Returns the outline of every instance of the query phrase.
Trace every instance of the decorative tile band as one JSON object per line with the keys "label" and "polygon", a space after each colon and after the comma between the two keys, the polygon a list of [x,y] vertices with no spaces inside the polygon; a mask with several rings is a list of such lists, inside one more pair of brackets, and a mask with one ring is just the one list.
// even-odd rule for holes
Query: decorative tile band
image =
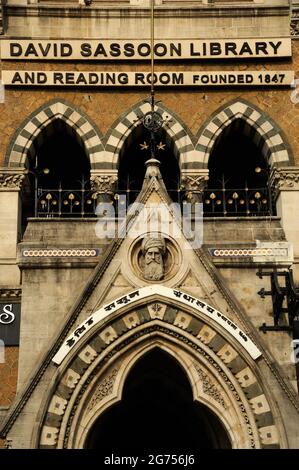
{"label": "decorative tile band", "polygon": [[100,249],[27,249],[22,251],[22,256],[30,258],[35,257],[35,258],[40,257],[59,258],[82,257],[86,258],[87,257],[97,257],[100,253]]}
{"label": "decorative tile band", "polygon": [[290,266],[293,262],[294,257],[293,254],[293,247],[291,243],[283,241],[281,242],[263,242],[256,240],[256,246],[237,248],[210,248],[209,251],[213,258],[235,260],[246,259],[254,263],[277,263],[281,265]]}
{"label": "decorative tile band", "polygon": [[280,256],[278,257],[284,256],[288,256],[288,248],[244,248],[242,249],[210,249],[210,252],[213,257],[244,257],[265,256]]}

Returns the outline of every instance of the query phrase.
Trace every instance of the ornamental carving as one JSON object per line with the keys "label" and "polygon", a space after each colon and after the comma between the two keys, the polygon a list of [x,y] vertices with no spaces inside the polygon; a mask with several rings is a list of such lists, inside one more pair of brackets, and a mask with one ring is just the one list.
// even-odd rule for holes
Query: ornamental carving
{"label": "ornamental carving", "polygon": [[208,375],[202,371],[202,370],[198,365],[194,363],[194,366],[203,385],[203,392],[208,395],[210,396],[224,408],[226,408],[225,402],[221,394],[217,388],[212,382]]}
{"label": "ornamental carving", "polygon": [[114,384],[117,374],[118,370],[117,369],[113,369],[112,373],[101,382],[92,398],[92,399],[89,404],[87,410],[90,411],[99,403],[106,397],[110,395],[112,393]]}
{"label": "ornamental carving", "polygon": [[116,175],[92,175],[90,179],[91,183],[91,189],[99,193],[112,193],[114,192],[116,187],[117,177]]}
{"label": "ornamental carving", "polygon": [[0,173],[0,190],[1,188],[14,189],[20,189],[23,181],[25,177],[25,175],[21,174],[14,174]]}
{"label": "ornamental carving", "polygon": [[278,196],[278,192],[281,190],[299,190],[299,168],[295,167],[289,167],[285,168],[278,168],[274,169],[271,178],[271,185],[275,196]]}
{"label": "ornamental carving", "polygon": [[181,179],[181,189],[187,191],[192,191],[201,192],[205,190],[207,183],[209,178],[208,175],[190,175],[186,174],[188,175],[183,175]]}
{"label": "ornamental carving", "polygon": [[294,10],[294,8],[291,15],[290,32],[290,33],[292,37],[299,37],[299,10]]}
{"label": "ornamental carving", "polygon": [[293,18],[290,24],[290,33],[292,37],[298,37],[299,35],[299,24],[298,19],[294,21],[294,19]]}
{"label": "ornamental carving", "polygon": [[141,250],[142,248],[143,260],[143,267],[142,269],[144,278],[148,280],[159,280],[163,279],[165,267],[164,266],[164,258],[166,251],[166,246],[165,241],[163,237],[145,237],[143,240]]}
{"label": "ornamental carving", "polygon": [[21,289],[15,288],[17,289],[10,288],[12,289],[7,288],[5,289],[0,289],[0,299],[19,299],[21,296]]}

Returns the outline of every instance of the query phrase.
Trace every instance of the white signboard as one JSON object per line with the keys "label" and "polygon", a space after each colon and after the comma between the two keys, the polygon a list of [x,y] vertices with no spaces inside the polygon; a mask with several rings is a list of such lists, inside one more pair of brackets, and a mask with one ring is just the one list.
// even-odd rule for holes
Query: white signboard
{"label": "white signboard", "polygon": [[58,365],[61,363],[68,354],[87,333],[92,328],[98,323],[107,318],[113,313],[124,307],[156,294],[165,298],[165,300],[173,300],[177,305],[182,304],[191,307],[210,319],[214,320],[217,323],[233,336],[250,355],[255,360],[261,356],[261,352],[250,339],[234,322],[218,311],[204,302],[177,289],[173,289],[158,285],[153,285],[138,289],[117,299],[111,303],[104,306],[90,316],[74,330],[72,334],[68,337],[54,357],[53,362]]}
{"label": "white signboard", "polygon": [[[135,72],[93,71],[44,71],[4,70],[2,73],[2,81],[4,85],[15,86],[72,86],[81,87],[85,86],[94,87],[142,87],[151,85],[151,73],[142,71]],[[250,71],[206,71],[202,72],[190,71],[174,71],[156,72],[154,75],[154,83],[158,86],[166,87],[164,86],[212,87],[235,86],[290,86],[294,81],[294,72],[281,70],[257,71]]]}
{"label": "white signboard", "polygon": [[[8,60],[98,60],[148,60],[151,56],[150,40],[33,40],[1,39],[1,60]],[[154,52],[156,60],[187,60],[220,59],[261,58],[288,57],[292,56],[291,39],[284,37],[260,39],[247,38],[239,39],[184,39],[180,40],[174,39],[156,39],[154,46]]]}

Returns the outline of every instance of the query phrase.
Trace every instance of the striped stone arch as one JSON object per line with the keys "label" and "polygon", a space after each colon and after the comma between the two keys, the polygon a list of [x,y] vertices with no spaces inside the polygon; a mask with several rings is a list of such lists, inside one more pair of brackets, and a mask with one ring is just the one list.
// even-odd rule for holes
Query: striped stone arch
{"label": "striped stone arch", "polygon": [[57,119],[62,121],[66,124],[67,131],[76,138],[78,142],[84,145],[85,152],[90,160],[91,168],[94,168],[94,162],[99,161],[99,156],[103,151],[102,136],[95,125],[88,117],[77,108],[63,100],[54,100],[45,104],[30,115],[22,125],[18,129],[13,137],[5,158],[6,165],[10,167],[18,167],[23,168],[27,166],[27,158],[35,154],[35,150],[42,144],[46,136],[51,135],[54,131],[54,123]]}
{"label": "striped stone arch", "polygon": [[242,119],[244,122],[244,132],[251,136],[253,140],[260,149],[271,166],[278,165],[288,164],[292,158],[290,149],[287,143],[282,131],[279,127],[267,114],[260,110],[254,105],[241,100],[225,105],[222,109],[216,111],[202,127],[198,133],[199,138],[195,147],[198,160],[196,166],[200,168],[207,168],[210,155],[213,147],[217,139],[226,128],[237,119]]}
{"label": "striped stone arch", "polygon": [[[99,161],[97,167],[112,168],[116,169],[118,165],[118,158],[125,142],[128,142],[135,128],[141,124],[141,118],[151,109],[149,103],[141,102],[130,109],[117,120],[112,126],[107,135],[105,150],[105,161]],[[193,139],[190,131],[177,115],[165,107],[160,104],[155,109],[161,113],[165,123],[163,127],[165,133],[167,145],[171,148],[179,163],[181,170],[185,167],[188,160],[196,159],[197,152],[194,149]]]}
{"label": "striped stone arch", "polygon": [[152,295],[145,287],[116,300],[105,307],[106,315],[100,316],[87,326],[92,317],[86,319],[84,325],[77,326],[73,334],[65,341],[70,343],[72,337],[79,339],[65,357],[58,360],[57,355],[52,359],[58,367],[42,403],[39,415],[39,427],[33,437],[33,447],[49,449],[60,448],[83,448],[87,434],[98,417],[111,406],[121,400],[124,383],[129,372],[138,359],[152,347],[160,347],[173,356],[181,365],[189,378],[194,398],[206,406],[217,415],[224,425],[234,448],[276,448],[286,446],[285,436],[268,390],[262,379],[259,371],[263,357],[250,357],[238,340],[234,341],[217,322],[200,313],[190,301],[191,297],[184,293],[177,304],[167,297],[167,292]]}

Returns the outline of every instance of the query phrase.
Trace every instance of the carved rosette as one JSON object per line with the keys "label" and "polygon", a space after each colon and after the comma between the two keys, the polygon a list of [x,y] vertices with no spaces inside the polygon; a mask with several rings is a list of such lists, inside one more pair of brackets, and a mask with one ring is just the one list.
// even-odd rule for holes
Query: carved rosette
{"label": "carved rosette", "polygon": [[283,167],[281,168],[274,168],[271,175],[270,179],[270,183],[273,193],[274,198],[276,199],[281,191],[299,191],[299,167]]}
{"label": "carved rosette", "polygon": [[24,174],[16,173],[0,172],[0,189],[21,189],[25,176]]}

